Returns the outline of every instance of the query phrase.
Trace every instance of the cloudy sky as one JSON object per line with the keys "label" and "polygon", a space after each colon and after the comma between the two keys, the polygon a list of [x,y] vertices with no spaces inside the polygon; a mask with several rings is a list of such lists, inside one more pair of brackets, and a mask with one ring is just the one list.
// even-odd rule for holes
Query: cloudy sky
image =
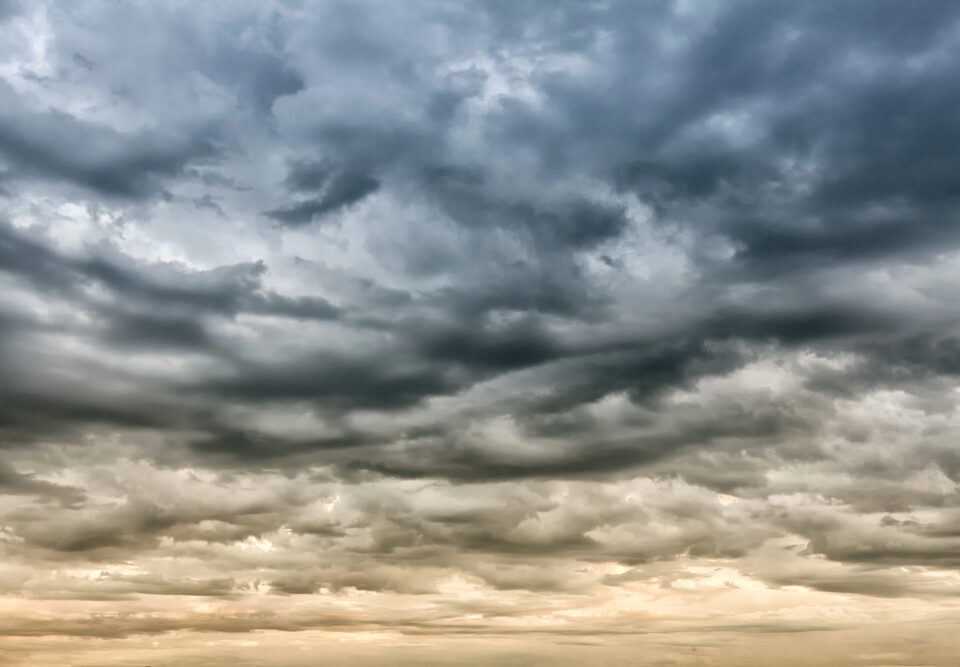
{"label": "cloudy sky", "polygon": [[600,1],[269,1],[0,0],[0,665],[418,665],[955,666],[960,615],[960,4],[954,2]]}

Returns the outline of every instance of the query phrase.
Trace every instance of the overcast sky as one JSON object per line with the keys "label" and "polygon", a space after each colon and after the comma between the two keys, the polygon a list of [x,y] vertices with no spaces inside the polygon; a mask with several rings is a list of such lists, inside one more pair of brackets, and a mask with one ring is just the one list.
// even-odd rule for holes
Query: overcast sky
{"label": "overcast sky", "polygon": [[0,0],[0,665],[438,665],[955,666],[960,589],[960,3],[887,1],[266,1]]}

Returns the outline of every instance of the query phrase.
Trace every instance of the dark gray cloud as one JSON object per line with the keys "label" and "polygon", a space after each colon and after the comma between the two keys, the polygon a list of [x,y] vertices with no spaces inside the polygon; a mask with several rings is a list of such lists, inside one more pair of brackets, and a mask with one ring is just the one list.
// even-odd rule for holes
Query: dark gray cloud
{"label": "dark gray cloud", "polygon": [[378,190],[381,184],[377,179],[366,173],[351,171],[342,171],[328,178],[324,176],[320,187],[304,187],[315,175],[293,169],[287,179],[294,190],[315,189],[322,190],[322,196],[266,212],[267,216],[283,224],[294,226],[302,225],[356,203]]}
{"label": "dark gray cloud", "polygon": [[[9,136],[1,143],[14,179],[39,177],[78,184],[95,194],[161,201],[164,188],[235,187],[236,177],[195,170],[197,159],[225,169],[245,149],[245,108],[277,116],[254,144],[288,152],[282,193],[309,198],[268,210],[267,216],[294,229],[381,193],[399,206],[414,206],[455,239],[451,257],[431,263],[443,286],[418,288],[411,302],[378,315],[362,303],[337,306],[320,296],[288,296],[261,288],[266,261],[241,262],[193,272],[146,263],[108,248],[69,254],[13,227],[4,228],[4,269],[48,293],[73,300],[99,324],[83,334],[116,350],[181,350],[220,359],[227,367],[196,375],[182,384],[205,401],[306,401],[326,410],[408,408],[520,370],[548,366],[551,387],[539,397],[517,401],[519,419],[570,410],[622,391],[640,403],[737,366],[728,342],[869,352],[888,363],[893,348],[934,333],[906,331],[896,303],[869,303],[854,293],[834,297],[825,281],[875,269],[879,260],[916,264],[951,241],[951,120],[936,111],[950,107],[950,6],[937,4],[922,16],[880,2],[864,25],[858,11],[743,2],[689,13],[662,4],[642,17],[618,4],[564,9],[548,21],[527,9],[479,8],[490,34],[474,31],[463,43],[516,52],[516,59],[489,65],[470,50],[445,61],[400,40],[377,40],[383,26],[363,9],[330,9],[343,26],[315,55],[302,51],[276,14],[261,44],[249,49],[222,33],[205,37],[195,28],[171,40],[219,92],[235,95],[238,104],[211,121],[121,131],[56,108],[38,114],[13,86],[6,87]],[[370,327],[384,332],[372,347],[347,353],[310,350],[247,358],[211,327],[214,320],[250,315],[346,322],[368,340]],[[643,295],[657,291],[657,279],[640,281],[626,264],[640,214],[664,248],[686,253],[696,269],[674,294],[676,313],[643,317]],[[378,101],[349,115],[333,102],[298,116],[336,84],[344,105],[381,88]],[[317,66],[316,57],[371,78],[350,85]],[[408,252],[403,280],[419,278],[417,251],[399,239],[396,253]],[[540,472],[591,465],[565,453]],[[530,68],[520,37],[537,42],[542,65]],[[195,199],[226,220],[235,214],[205,194]],[[675,54],[655,26],[687,35]],[[910,34],[892,33],[889,24],[907,13]],[[640,52],[651,62],[639,77],[629,65]],[[147,105],[147,92],[131,88],[126,95]],[[399,89],[380,85],[384,65]],[[625,197],[634,197],[646,212],[629,211]],[[458,18],[431,17],[450,30]],[[439,77],[430,70],[445,62],[450,70]],[[594,251],[603,266],[586,264]],[[250,21],[243,13],[226,21]]]}
{"label": "dark gray cloud", "polygon": [[[0,134],[0,154],[11,166],[11,173],[17,178],[39,178],[53,182],[70,183],[92,191],[102,196],[115,196],[129,198],[144,198],[158,195],[165,179],[179,174],[191,161],[211,157],[216,152],[216,138],[214,132],[199,130],[186,136],[156,132],[131,135],[81,121],[62,111],[51,111],[40,114],[9,108],[3,110],[2,130]],[[11,91],[3,91],[1,98],[11,98]]]}
{"label": "dark gray cloud", "polygon": [[60,485],[36,479],[34,475],[17,472],[9,463],[0,464],[0,489],[4,495],[17,495],[34,496],[56,500],[64,504],[71,504],[81,502],[84,498],[83,492],[79,489],[72,487]]}

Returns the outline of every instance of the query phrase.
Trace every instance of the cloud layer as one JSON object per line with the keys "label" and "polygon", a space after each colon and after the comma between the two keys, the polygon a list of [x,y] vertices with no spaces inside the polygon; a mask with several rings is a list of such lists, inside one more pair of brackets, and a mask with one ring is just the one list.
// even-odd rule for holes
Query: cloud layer
{"label": "cloud layer", "polygon": [[[622,2],[504,3],[214,2],[195,4],[87,1],[72,4],[0,2],[0,632],[9,664],[208,664],[308,664],[332,640],[331,661],[375,664],[387,649],[411,664],[443,664],[454,654],[477,664],[612,664],[618,658],[679,665],[792,663],[950,665],[956,642],[942,633],[960,614],[959,291],[960,11],[954,3]],[[825,645],[815,659],[809,637]]]}

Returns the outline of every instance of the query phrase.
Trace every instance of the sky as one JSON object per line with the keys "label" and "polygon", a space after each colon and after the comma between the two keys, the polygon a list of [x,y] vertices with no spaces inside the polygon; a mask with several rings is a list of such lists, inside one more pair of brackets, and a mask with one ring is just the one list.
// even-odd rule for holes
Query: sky
{"label": "sky", "polygon": [[0,0],[0,666],[551,665],[947,667],[960,652],[960,88],[960,3],[944,1],[554,0],[328,0],[82,1]]}

